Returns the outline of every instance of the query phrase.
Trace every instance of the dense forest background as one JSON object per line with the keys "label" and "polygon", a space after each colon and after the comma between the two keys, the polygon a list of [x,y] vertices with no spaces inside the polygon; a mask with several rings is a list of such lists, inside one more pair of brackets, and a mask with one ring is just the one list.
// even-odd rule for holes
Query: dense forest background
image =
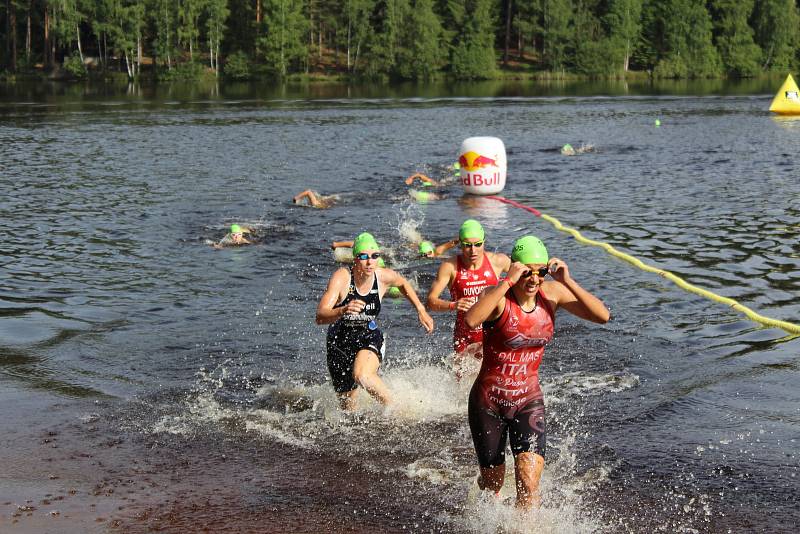
{"label": "dense forest background", "polygon": [[92,73],[125,72],[130,79],[145,74],[164,79],[222,75],[237,79],[325,74],[384,79],[427,79],[445,75],[461,79],[494,78],[500,72],[552,77],[576,74],[593,77],[621,77],[634,70],[659,78],[752,77],[765,72],[788,72],[798,61],[800,18],[795,0],[0,0],[0,75],[10,76],[41,71],[79,77]]}

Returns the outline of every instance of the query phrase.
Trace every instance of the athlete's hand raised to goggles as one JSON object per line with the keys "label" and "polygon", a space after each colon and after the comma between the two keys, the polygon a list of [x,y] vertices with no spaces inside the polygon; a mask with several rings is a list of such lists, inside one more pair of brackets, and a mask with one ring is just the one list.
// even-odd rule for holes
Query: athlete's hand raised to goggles
{"label": "athlete's hand raised to goggles", "polygon": [[429,334],[433,332],[434,328],[434,322],[431,316],[427,312],[423,307],[418,312],[419,321]]}
{"label": "athlete's hand raised to goggles", "polygon": [[526,273],[531,270],[524,264],[520,262],[513,262],[510,267],[507,273],[507,279],[512,285],[517,283],[524,273]]}
{"label": "athlete's hand raised to goggles", "polygon": [[558,258],[553,257],[548,260],[548,267],[550,274],[554,280],[556,280],[562,283],[571,278],[567,264],[562,260]]}

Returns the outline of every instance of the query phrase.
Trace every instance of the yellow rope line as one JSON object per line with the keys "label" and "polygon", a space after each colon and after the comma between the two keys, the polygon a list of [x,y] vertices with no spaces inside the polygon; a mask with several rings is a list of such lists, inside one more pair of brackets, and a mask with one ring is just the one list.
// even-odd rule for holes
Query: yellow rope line
{"label": "yellow rope line", "polygon": [[572,228],[566,227],[556,218],[542,213],[540,217],[551,223],[557,229],[573,235],[575,239],[582,243],[603,248],[610,254],[634,265],[645,271],[656,273],[663,277],[668,279],[683,289],[702,296],[711,300],[725,304],[742,313],[755,322],[768,326],[776,327],[792,334],[800,334],[800,325],[763,316],[733,299],[721,296],[709,291],[691,284],[671,272],[648,265],[628,254],[618,251],[611,245],[607,243],[593,240],[583,237],[580,232]]}

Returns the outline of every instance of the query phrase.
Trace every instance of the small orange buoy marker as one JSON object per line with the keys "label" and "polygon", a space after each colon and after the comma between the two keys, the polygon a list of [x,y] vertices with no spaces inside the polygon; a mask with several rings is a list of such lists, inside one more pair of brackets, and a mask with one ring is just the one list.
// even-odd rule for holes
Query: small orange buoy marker
{"label": "small orange buoy marker", "polygon": [[790,73],[781,87],[775,96],[769,108],[769,111],[784,115],[800,115],[800,90]]}

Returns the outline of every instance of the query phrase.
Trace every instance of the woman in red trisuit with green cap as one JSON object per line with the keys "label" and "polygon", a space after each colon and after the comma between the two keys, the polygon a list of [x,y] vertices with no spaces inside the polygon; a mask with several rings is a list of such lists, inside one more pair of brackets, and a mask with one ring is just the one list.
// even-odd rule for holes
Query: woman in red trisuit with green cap
{"label": "woman in red trisuit with green cap", "polygon": [[[511,258],[512,264],[505,279],[496,286],[486,290],[466,314],[465,321],[470,328],[483,327],[483,355],[482,366],[470,392],[468,413],[471,432],[480,467],[479,487],[498,493],[504,482],[506,435],[514,455],[518,506],[526,509],[540,501],[538,488],[544,465],[546,434],[543,394],[539,383],[538,370],[546,346],[553,338],[555,313],[560,307],[581,318],[602,324],[609,320],[609,311],[599,299],[581,287],[571,276],[565,262],[557,258],[549,258],[544,244],[535,236],[526,236],[515,242]],[[548,274],[553,280],[545,279]]]}
{"label": "woman in red trisuit with green cap", "polygon": [[[448,311],[456,313],[453,341],[455,355],[453,364],[457,375],[460,379],[464,366],[468,366],[465,355],[479,360],[481,356],[483,334],[480,326],[476,328],[469,328],[464,321],[465,313],[471,308],[485,288],[497,284],[501,273],[507,271],[511,262],[507,255],[486,251],[484,229],[477,220],[469,219],[463,222],[459,230],[459,244],[462,251],[457,256],[444,260],[440,266],[427,298],[428,310],[442,312]],[[439,298],[445,287],[449,287],[451,300],[446,300]]]}

